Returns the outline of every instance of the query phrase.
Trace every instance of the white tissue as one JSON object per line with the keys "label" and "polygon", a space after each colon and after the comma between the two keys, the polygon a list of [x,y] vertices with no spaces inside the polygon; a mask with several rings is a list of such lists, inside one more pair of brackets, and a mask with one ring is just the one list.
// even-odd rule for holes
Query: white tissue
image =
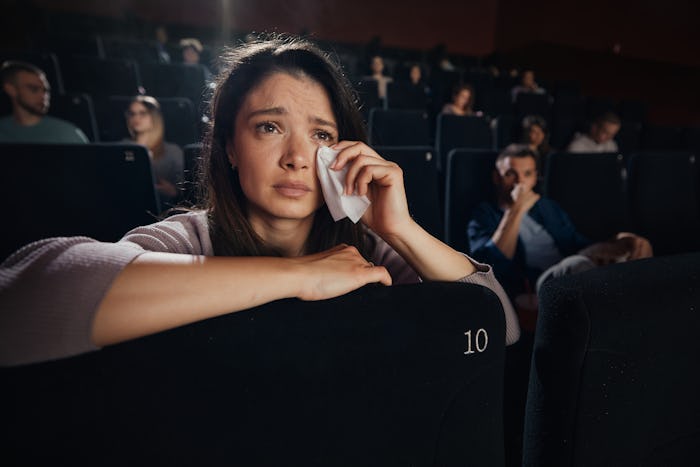
{"label": "white tissue", "polygon": [[347,217],[354,223],[357,223],[371,203],[369,199],[365,196],[343,194],[344,188],[344,182],[348,168],[347,166],[338,172],[329,168],[334,162],[339,151],[332,150],[331,148],[324,146],[320,146],[317,152],[317,172],[326,204],[335,222]]}

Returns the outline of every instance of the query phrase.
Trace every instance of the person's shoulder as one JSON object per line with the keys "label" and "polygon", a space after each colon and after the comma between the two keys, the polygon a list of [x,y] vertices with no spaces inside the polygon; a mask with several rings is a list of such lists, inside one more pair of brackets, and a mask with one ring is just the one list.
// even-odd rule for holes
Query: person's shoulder
{"label": "person's shoulder", "polygon": [[58,138],[57,142],[72,143],[89,143],[89,140],[82,130],[71,122],[53,116],[47,115],[42,118],[40,124],[44,131],[50,131],[54,136]]}
{"label": "person's shoulder", "polygon": [[182,156],[184,153],[182,148],[178,144],[167,141],[163,143],[165,152],[169,154]]}
{"label": "person's shoulder", "polygon": [[74,124],[70,122],[60,118],[49,115],[47,115],[42,118],[42,123],[48,126],[49,125],[59,128],[71,129],[72,130],[77,128]]}
{"label": "person's shoulder", "polygon": [[588,150],[589,147],[593,141],[587,134],[578,132],[574,134],[572,139],[567,147],[567,151],[572,152],[580,152]]}
{"label": "person's shoulder", "polygon": [[561,206],[559,203],[552,199],[545,196],[541,196],[539,200],[535,204],[532,209],[536,211],[538,210],[543,213],[547,214],[560,216],[563,215],[567,215],[565,210]]}
{"label": "person's shoulder", "polygon": [[135,243],[150,251],[162,251],[209,256],[213,255],[213,248],[209,234],[208,211],[204,210],[192,210],[190,211],[181,211],[153,224],[136,228],[127,233],[121,240]]}

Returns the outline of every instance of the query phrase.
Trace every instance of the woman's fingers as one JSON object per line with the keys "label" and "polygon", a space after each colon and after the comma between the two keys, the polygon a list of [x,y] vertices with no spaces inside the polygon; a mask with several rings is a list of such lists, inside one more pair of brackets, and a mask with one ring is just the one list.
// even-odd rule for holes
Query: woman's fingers
{"label": "woman's fingers", "polygon": [[307,265],[309,276],[307,286],[299,298],[306,300],[317,300],[330,298],[342,295],[370,283],[379,283],[391,286],[392,280],[386,268],[382,266],[376,266],[364,259],[355,247],[344,245],[339,246],[317,254],[299,258]]}
{"label": "woman's fingers", "polygon": [[[367,186],[374,180],[380,180],[389,175],[393,175],[392,170],[399,168],[396,164],[376,157],[361,155],[354,158],[348,165],[345,183],[346,194],[354,194],[363,195],[367,194]],[[392,183],[386,183],[383,185],[389,185]]]}
{"label": "woman's fingers", "polygon": [[333,150],[340,150],[332,167],[335,170],[342,170],[349,161],[361,155],[373,157],[383,160],[377,153],[364,143],[353,141],[342,141],[332,147]]}

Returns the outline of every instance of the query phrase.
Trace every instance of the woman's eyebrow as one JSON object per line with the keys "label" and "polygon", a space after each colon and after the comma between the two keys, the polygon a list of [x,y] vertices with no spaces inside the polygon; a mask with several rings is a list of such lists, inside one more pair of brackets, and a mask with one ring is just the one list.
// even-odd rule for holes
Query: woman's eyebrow
{"label": "woman's eyebrow", "polygon": [[318,117],[311,117],[310,120],[313,123],[320,125],[328,126],[336,130],[337,130],[337,125],[331,121]]}
{"label": "woman's eyebrow", "polygon": [[283,107],[273,107],[271,108],[261,109],[250,112],[248,116],[248,119],[261,115],[279,115],[288,114],[287,110]]}
{"label": "woman's eyebrow", "polygon": [[[262,115],[283,115],[288,114],[287,108],[282,107],[273,107],[251,111],[248,115],[248,119],[254,118],[254,117]],[[337,130],[337,125],[333,122],[317,116],[313,116],[309,118],[309,122],[319,125],[328,126],[332,128]]]}

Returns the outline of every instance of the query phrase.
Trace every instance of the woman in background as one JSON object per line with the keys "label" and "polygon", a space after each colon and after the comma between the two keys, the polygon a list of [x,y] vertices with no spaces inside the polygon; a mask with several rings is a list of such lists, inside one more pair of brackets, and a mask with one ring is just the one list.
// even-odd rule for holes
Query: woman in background
{"label": "woman in background", "polygon": [[475,95],[473,86],[469,84],[459,84],[454,89],[451,97],[451,101],[444,105],[441,113],[444,114],[462,116],[482,115],[482,113],[474,111],[473,106]]}
{"label": "woman in background", "polygon": [[172,206],[178,201],[180,191],[178,187],[183,182],[184,166],[184,155],[182,150],[178,145],[164,141],[164,122],[158,101],[154,97],[138,95],[132,99],[126,112],[126,122],[130,137],[130,141],[140,144],[148,148],[156,187],[163,207]]}

